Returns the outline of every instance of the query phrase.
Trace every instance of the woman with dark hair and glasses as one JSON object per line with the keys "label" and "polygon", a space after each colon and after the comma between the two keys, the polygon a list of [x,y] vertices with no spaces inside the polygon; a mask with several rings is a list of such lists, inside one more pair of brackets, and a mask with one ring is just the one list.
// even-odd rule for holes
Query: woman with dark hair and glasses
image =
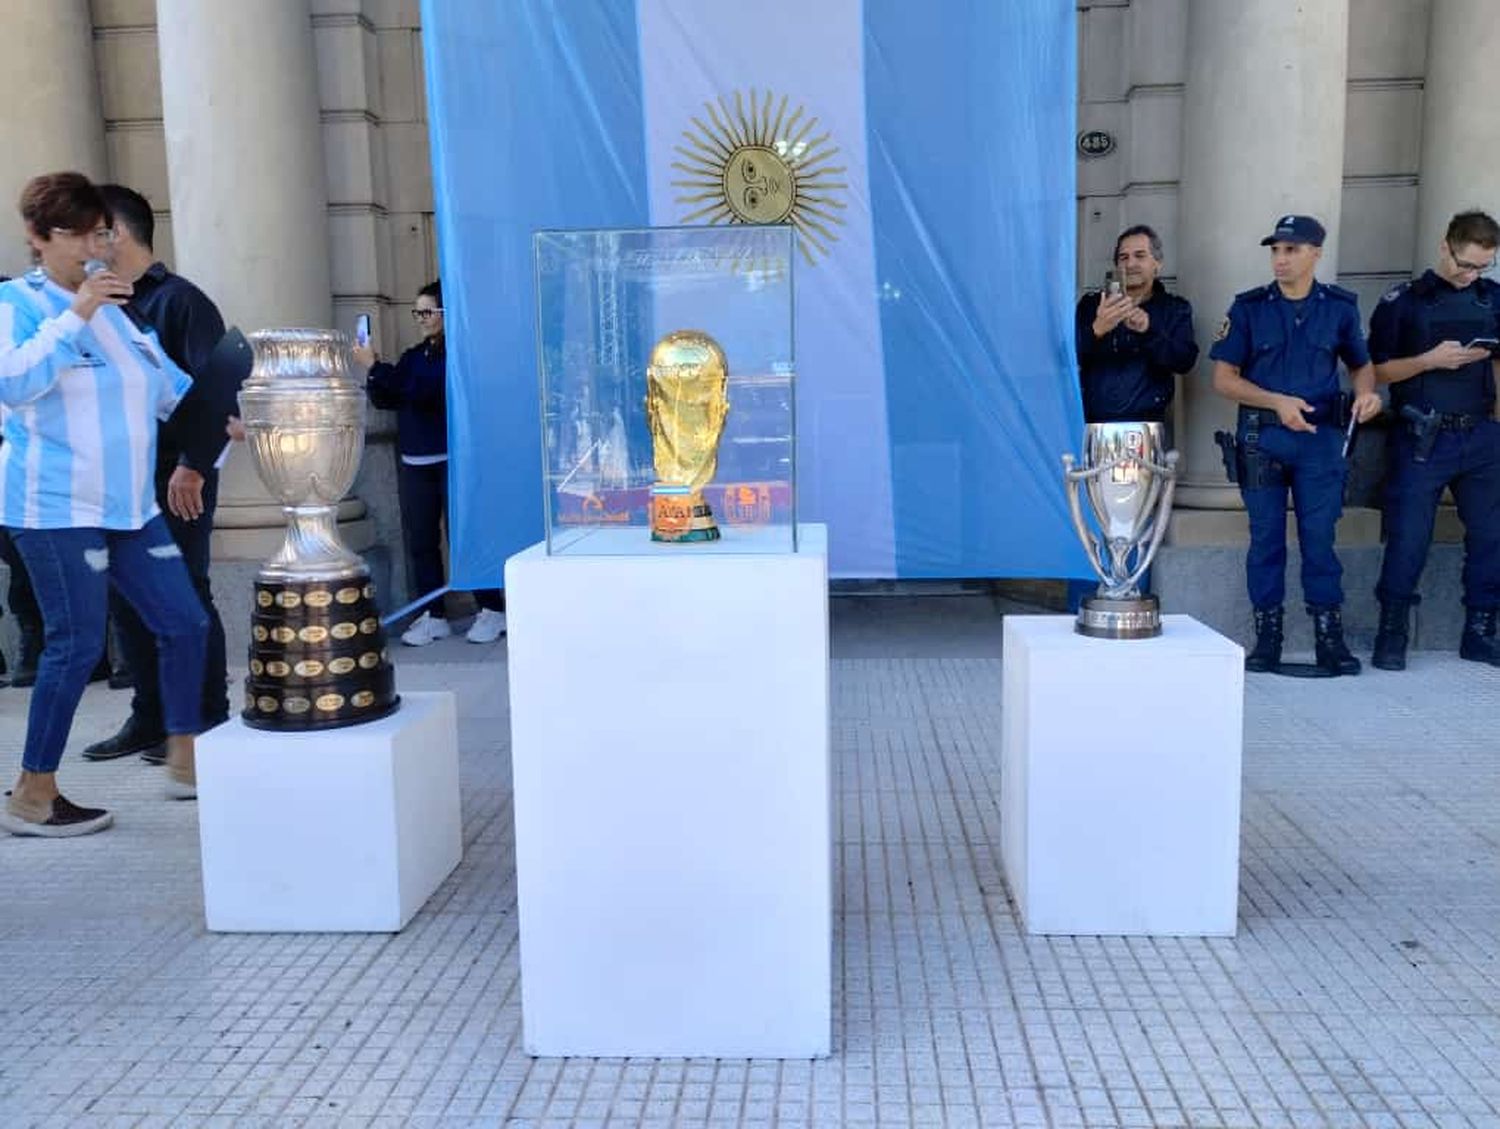
{"label": "woman with dark hair and glasses", "polygon": [[[446,362],[441,283],[435,280],[419,290],[412,312],[423,340],[403,353],[394,365],[378,360],[370,345],[355,345],[353,358],[368,371],[367,392],[375,407],[398,412],[398,491],[407,558],[409,588],[419,596],[439,591],[444,585],[441,524],[447,521],[447,467]],[[496,588],[474,592],[480,609],[466,636],[469,642],[480,644],[494,643],[505,631],[503,593]],[[441,595],[425,601],[420,613],[400,637],[409,646],[424,646],[451,635]]]}
{"label": "woman with dark hair and glasses", "polygon": [[100,831],[113,821],[109,811],[73,805],[59,793],[56,774],[79,700],[104,646],[108,590],[113,584],[157,637],[168,744],[168,795],[195,796],[193,740],[201,725],[199,702],[207,622],[181,558],[156,505],[152,484],[157,421],[170,415],[192,381],[163,351],[154,334],[140,329],[122,310],[133,289],[111,271],[112,217],[96,186],[79,173],[36,176],[24,189],[19,207],[35,265],[25,278],[0,284],[0,401],[6,406],[0,464],[0,513],[26,566],[44,622],[45,640],[30,705],[20,778],[0,812],[0,827],[14,834],[65,838]]}

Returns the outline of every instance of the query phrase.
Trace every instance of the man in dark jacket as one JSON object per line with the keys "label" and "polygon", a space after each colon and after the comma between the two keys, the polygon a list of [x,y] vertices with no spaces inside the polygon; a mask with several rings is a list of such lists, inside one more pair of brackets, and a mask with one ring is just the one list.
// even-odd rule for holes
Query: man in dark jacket
{"label": "man in dark jacket", "polygon": [[[1117,238],[1114,257],[1117,292],[1089,292],[1078,302],[1075,312],[1075,337],[1085,421],[1089,423],[1149,421],[1164,422],[1175,390],[1175,375],[1190,371],[1200,352],[1194,338],[1192,307],[1186,299],[1168,293],[1158,279],[1163,257],[1161,238],[1150,226],[1138,225],[1127,228]],[[1069,608],[1076,611],[1082,599],[1094,590],[1093,582],[1071,581],[1068,588]],[[1142,578],[1142,589],[1149,589],[1149,573]]]}
{"label": "man in dark jacket", "polygon": [[[222,390],[207,387],[208,360],[226,330],[216,305],[188,280],[172,273],[153,256],[154,218],[150,203],[136,191],[116,185],[100,186],[115,219],[115,272],[135,285],[127,312],[155,331],[165,352],[194,379],[194,386],[169,420],[159,427],[155,475],[156,497],[210,621],[201,713],[207,729],[228,717],[226,646],[222,622],[212,600],[209,575],[211,537],[218,484],[217,459],[227,442]],[[85,748],[83,758],[102,761],[139,752],[150,763],[161,763],[166,751],[154,638],[127,603],[112,597],[111,607],[134,678],[135,690],[129,718],[115,735]]]}
{"label": "man in dark jacket", "polygon": [[1086,422],[1164,421],[1175,389],[1175,374],[1188,372],[1199,357],[1193,333],[1192,307],[1186,299],[1168,293],[1158,279],[1162,263],[1162,243],[1156,232],[1145,224],[1127,228],[1117,239],[1114,258],[1116,275],[1122,284],[1119,294],[1088,293],[1078,303],[1075,315],[1075,333]]}

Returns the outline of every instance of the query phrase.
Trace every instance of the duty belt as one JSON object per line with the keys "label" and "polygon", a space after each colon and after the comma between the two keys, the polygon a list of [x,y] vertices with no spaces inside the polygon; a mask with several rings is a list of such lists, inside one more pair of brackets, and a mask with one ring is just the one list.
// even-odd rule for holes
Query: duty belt
{"label": "duty belt", "polygon": [[1441,430],[1462,431],[1470,430],[1489,418],[1489,414],[1467,413],[1437,413],[1438,426]]}
{"label": "duty belt", "polygon": [[[1260,429],[1283,426],[1276,410],[1240,405],[1238,418],[1248,426],[1256,426]],[[1315,424],[1338,422],[1341,414],[1341,403],[1339,398],[1329,401],[1322,401],[1315,404],[1312,413],[1303,415],[1309,422]]]}

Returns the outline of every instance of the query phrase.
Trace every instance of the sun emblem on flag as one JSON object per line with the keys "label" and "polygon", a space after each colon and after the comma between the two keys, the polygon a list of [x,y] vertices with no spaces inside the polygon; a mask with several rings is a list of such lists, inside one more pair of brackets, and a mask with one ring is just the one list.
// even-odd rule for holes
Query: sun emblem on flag
{"label": "sun emblem on flag", "polygon": [[767,90],[760,99],[754,90],[732,94],[732,105],[723,95],[703,104],[707,121],[698,116],[691,117],[692,128],[683,130],[683,143],[673,148],[682,158],[671,165],[685,176],[670,183],[683,191],[675,201],[689,211],[680,218],[682,223],[739,224],[791,224],[800,235],[798,242],[809,265],[828,253],[828,246],[839,238],[834,228],[843,224],[846,166],[832,164],[840,150],[830,142],[829,131],[818,132],[818,121],[798,105],[789,115],[787,95],[772,107],[776,97]]}

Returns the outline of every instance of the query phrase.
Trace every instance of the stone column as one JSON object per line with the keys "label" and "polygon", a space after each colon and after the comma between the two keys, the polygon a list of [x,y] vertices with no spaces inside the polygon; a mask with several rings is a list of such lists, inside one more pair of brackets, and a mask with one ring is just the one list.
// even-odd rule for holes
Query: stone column
{"label": "stone column", "polygon": [[1177,410],[1176,442],[1184,457],[1183,480],[1177,491],[1177,507],[1220,509],[1240,506],[1237,490],[1226,483],[1213,432],[1233,427],[1234,407],[1212,390],[1208,349],[1234,293],[1271,280],[1268,252],[1258,245],[1281,214],[1293,212],[1317,215],[1330,233],[1318,274],[1325,282],[1335,279],[1342,190],[1347,61],[1348,0],[1255,0],[1194,0],[1188,7],[1188,54],[1179,235],[1179,291],[1194,303],[1197,336],[1204,353],[1196,372],[1186,377]]}
{"label": "stone column", "polygon": [[[206,4],[198,0],[157,0],[157,19],[175,267],[198,284],[218,303],[227,323],[248,332],[259,328],[332,325],[327,188],[309,0],[238,0],[231,4]],[[258,560],[274,550],[284,524],[282,513],[264,492],[247,451],[236,447],[221,477],[215,553]],[[351,499],[345,510],[364,511]]]}
{"label": "stone column", "polygon": [[6,77],[6,109],[0,116],[0,152],[4,157],[0,186],[0,273],[16,275],[27,269],[30,261],[16,205],[25,182],[39,173],[72,170],[103,180],[107,167],[104,130],[88,0],[48,0],[44,3],[25,2],[6,4],[4,33],[0,37],[0,73]]}
{"label": "stone column", "polygon": [[1500,116],[1488,104],[1482,77],[1491,73],[1500,43],[1500,6],[1489,0],[1439,0],[1431,6],[1424,96],[1417,235],[1414,268],[1418,272],[1434,264],[1439,242],[1453,213],[1478,206],[1495,215],[1500,207]]}

